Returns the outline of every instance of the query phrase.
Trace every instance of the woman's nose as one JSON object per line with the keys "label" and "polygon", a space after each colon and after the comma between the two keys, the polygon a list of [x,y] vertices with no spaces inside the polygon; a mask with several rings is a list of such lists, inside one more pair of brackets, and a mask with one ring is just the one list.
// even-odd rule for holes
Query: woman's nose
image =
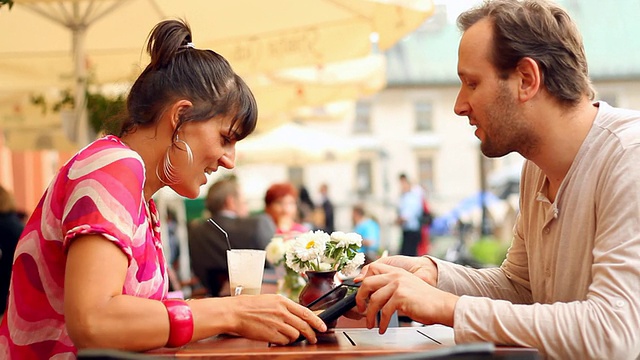
{"label": "woman's nose", "polygon": [[225,147],[225,152],[220,159],[219,162],[222,167],[229,169],[233,169],[235,166],[235,145],[230,145],[229,147]]}

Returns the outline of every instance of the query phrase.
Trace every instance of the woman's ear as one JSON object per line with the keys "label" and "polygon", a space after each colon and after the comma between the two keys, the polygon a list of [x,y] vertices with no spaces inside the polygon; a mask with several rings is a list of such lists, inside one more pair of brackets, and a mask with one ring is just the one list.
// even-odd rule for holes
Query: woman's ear
{"label": "woman's ear", "polygon": [[520,80],[518,88],[518,99],[522,102],[526,102],[535,96],[540,89],[542,78],[541,69],[536,61],[529,57],[523,57],[518,63],[516,69],[516,73]]}
{"label": "woman's ear", "polygon": [[181,125],[181,120],[180,120],[182,116],[186,111],[194,105],[188,100],[183,99],[175,102],[171,107],[170,112],[171,126],[174,130]]}

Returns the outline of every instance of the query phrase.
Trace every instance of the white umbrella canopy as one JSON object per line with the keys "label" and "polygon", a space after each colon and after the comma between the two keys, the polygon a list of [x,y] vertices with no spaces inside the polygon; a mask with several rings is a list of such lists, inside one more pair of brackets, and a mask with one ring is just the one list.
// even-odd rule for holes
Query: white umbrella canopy
{"label": "white umbrella canopy", "polygon": [[237,165],[241,165],[261,163],[270,163],[285,164],[291,166],[298,166],[313,163],[347,160],[356,155],[357,148],[355,143],[348,138],[316,130],[300,124],[289,122],[266,132],[248,138],[237,143],[236,148],[236,159]]}
{"label": "white umbrella canopy", "polygon": [[[142,50],[146,38],[153,25],[165,18],[185,18],[192,27],[196,47],[214,49],[228,59],[236,71],[244,76],[266,73],[292,67],[325,64],[331,62],[362,57],[371,53],[371,33],[378,34],[378,49],[385,50],[405,35],[418,27],[434,11],[431,0],[241,0],[228,1],[194,0],[185,1],[163,0],[16,0],[12,10],[5,6],[0,11],[0,43],[0,99],[6,92],[22,92],[26,94],[52,87],[75,87],[76,104],[84,104],[84,88],[89,73],[93,83],[99,84],[131,81],[148,61]],[[78,122],[78,134],[86,133],[86,120]],[[79,106],[77,119],[86,115]]]}
{"label": "white umbrella canopy", "polygon": [[246,75],[308,65],[315,65],[362,57],[371,53],[371,33],[379,34],[378,47],[383,51],[415,29],[432,13],[433,6],[430,0],[236,0],[232,1],[191,0],[187,1],[159,0],[17,0],[10,11],[6,6],[0,10],[0,33],[12,35],[0,37],[0,90],[31,89],[39,85],[66,84],[74,78],[74,54],[81,56],[97,84],[131,80],[147,62],[142,50],[147,36],[153,25],[165,18],[185,18],[192,27],[196,47],[213,49],[227,58],[239,74]]}
{"label": "white umbrella canopy", "polygon": [[302,107],[313,107],[338,101],[353,100],[373,94],[383,89],[386,84],[385,57],[379,53],[362,58],[332,63],[314,67],[303,67],[280,71],[269,75],[251,76],[246,79],[256,98],[261,119],[257,125],[262,129],[266,129],[277,125],[279,116]]}

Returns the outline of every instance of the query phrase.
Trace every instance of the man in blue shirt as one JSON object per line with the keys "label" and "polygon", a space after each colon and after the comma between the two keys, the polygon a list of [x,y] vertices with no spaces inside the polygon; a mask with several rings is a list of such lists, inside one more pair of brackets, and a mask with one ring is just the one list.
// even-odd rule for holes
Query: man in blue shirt
{"label": "man in blue shirt", "polygon": [[401,194],[398,206],[398,213],[397,224],[402,227],[402,242],[400,251],[400,255],[413,256],[417,256],[417,247],[421,240],[421,226],[420,219],[423,213],[423,202],[424,194],[422,188],[418,185],[412,185],[408,178],[405,174],[400,174],[399,178],[401,189]]}
{"label": "man in blue shirt", "polygon": [[366,258],[365,262],[367,263],[376,260],[378,256],[380,244],[380,226],[375,220],[367,216],[362,205],[355,205],[352,210],[352,216],[354,227],[354,232],[362,236],[363,239],[360,251],[364,253]]}

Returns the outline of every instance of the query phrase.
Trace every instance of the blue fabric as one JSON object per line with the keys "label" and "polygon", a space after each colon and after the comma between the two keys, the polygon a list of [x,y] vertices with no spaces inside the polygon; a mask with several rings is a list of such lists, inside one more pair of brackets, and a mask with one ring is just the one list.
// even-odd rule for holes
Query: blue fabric
{"label": "blue fabric", "polygon": [[371,219],[365,219],[357,224],[354,229],[354,232],[360,234],[364,240],[372,241],[373,244],[369,246],[361,246],[360,252],[366,253],[373,252],[378,252],[380,245],[380,228],[377,222]]}
{"label": "blue fabric", "polygon": [[423,197],[424,195],[422,189],[418,186],[413,186],[410,191],[406,192],[401,195],[398,207],[399,215],[404,221],[402,225],[402,230],[415,231],[420,231],[421,226],[419,220],[423,213]]}

